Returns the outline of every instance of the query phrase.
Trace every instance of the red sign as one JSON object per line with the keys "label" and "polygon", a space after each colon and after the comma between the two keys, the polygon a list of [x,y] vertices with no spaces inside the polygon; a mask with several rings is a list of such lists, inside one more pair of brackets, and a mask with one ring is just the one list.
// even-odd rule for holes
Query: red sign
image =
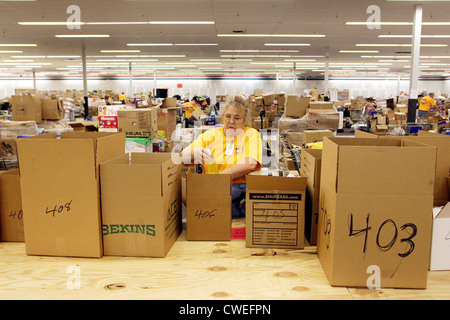
{"label": "red sign", "polygon": [[177,88],[183,88],[183,85],[181,84],[177,84]]}

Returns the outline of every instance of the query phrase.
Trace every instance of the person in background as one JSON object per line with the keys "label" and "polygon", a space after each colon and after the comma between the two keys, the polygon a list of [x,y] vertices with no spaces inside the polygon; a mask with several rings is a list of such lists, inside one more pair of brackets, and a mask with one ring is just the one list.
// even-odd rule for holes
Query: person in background
{"label": "person in background", "polygon": [[190,118],[192,114],[196,109],[200,107],[200,99],[201,97],[197,95],[194,95],[193,99],[189,102],[183,103],[182,106],[183,110],[185,110],[185,118],[188,119]]}
{"label": "person in background", "polygon": [[223,128],[210,129],[202,134],[180,153],[183,164],[190,165],[200,162],[205,169],[205,173],[228,174],[232,175],[232,217],[237,218],[245,216],[245,206],[242,202],[245,200],[246,188],[246,175],[250,172],[261,169],[262,159],[262,142],[259,133],[256,129],[250,127],[250,112],[245,97],[238,95],[234,95],[229,98],[219,120],[223,123]]}
{"label": "person in background", "polygon": [[123,105],[124,104],[126,103],[126,97],[123,91],[122,93],[119,97],[119,99]]}
{"label": "person in background", "polygon": [[420,99],[419,107],[418,112],[418,117],[427,117],[431,108],[436,108],[436,103],[434,100],[434,93],[432,92],[431,91],[428,95],[421,98]]}

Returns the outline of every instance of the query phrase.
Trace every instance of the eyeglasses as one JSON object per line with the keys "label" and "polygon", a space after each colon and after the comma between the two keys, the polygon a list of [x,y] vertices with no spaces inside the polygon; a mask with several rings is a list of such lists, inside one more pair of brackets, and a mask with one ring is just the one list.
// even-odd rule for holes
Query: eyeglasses
{"label": "eyeglasses", "polygon": [[236,116],[233,117],[232,115],[228,114],[227,114],[225,115],[224,116],[224,121],[230,122],[232,119],[234,122],[238,122],[244,119],[242,118],[244,117]]}

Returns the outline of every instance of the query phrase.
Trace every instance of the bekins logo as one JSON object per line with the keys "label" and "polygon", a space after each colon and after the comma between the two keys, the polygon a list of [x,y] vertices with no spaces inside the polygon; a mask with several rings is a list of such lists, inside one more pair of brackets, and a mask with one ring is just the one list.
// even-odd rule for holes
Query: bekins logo
{"label": "bekins logo", "polygon": [[113,224],[109,225],[103,224],[102,228],[103,230],[103,236],[107,235],[128,233],[143,234],[150,236],[155,236],[155,225],[131,225]]}

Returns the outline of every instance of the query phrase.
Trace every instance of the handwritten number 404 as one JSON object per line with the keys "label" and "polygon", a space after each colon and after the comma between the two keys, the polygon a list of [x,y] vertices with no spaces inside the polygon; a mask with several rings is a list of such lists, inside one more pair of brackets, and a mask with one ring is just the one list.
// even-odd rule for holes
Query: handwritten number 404
{"label": "handwritten number 404", "polygon": [[68,212],[70,211],[70,207],[72,202],[72,199],[71,201],[63,205],[57,206],[59,205],[55,205],[53,209],[49,209],[49,207],[47,207],[46,212],[46,214],[52,213],[53,217],[54,217],[56,213],[62,213],[64,210]]}
{"label": "handwritten number 404", "polygon": [[[394,245],[397,239],[398,235],[398,229],[395,223],[392,219],[388,219],[383,222],[378,229],[376,240],[376,244],[380,251],[386,252],[391,249]],[[369,226],[370,213],[366,216],[366,227],[362,229],[355,229],[353,226],[353,214],[350,214],[348,219],[349,235],[350,237],[364,235],[365,241],[364,239],[363,253],[366,253],[368,235],[369,231],[373,228]],[[410,228],[409,237],[399,240],[408,244],[408,250],[403,253],[397,253],[400,257],[404,258],[410,255],[413,251],[415,247],[415,243],[411,240],[417,235],[417,226],[411,223],[407,223],[403,225],[399,228],[403,231]],[[380,232],[388,225],[392,225],[394,229],[394,233],[391,240],[385,244],[380,244]]]}

